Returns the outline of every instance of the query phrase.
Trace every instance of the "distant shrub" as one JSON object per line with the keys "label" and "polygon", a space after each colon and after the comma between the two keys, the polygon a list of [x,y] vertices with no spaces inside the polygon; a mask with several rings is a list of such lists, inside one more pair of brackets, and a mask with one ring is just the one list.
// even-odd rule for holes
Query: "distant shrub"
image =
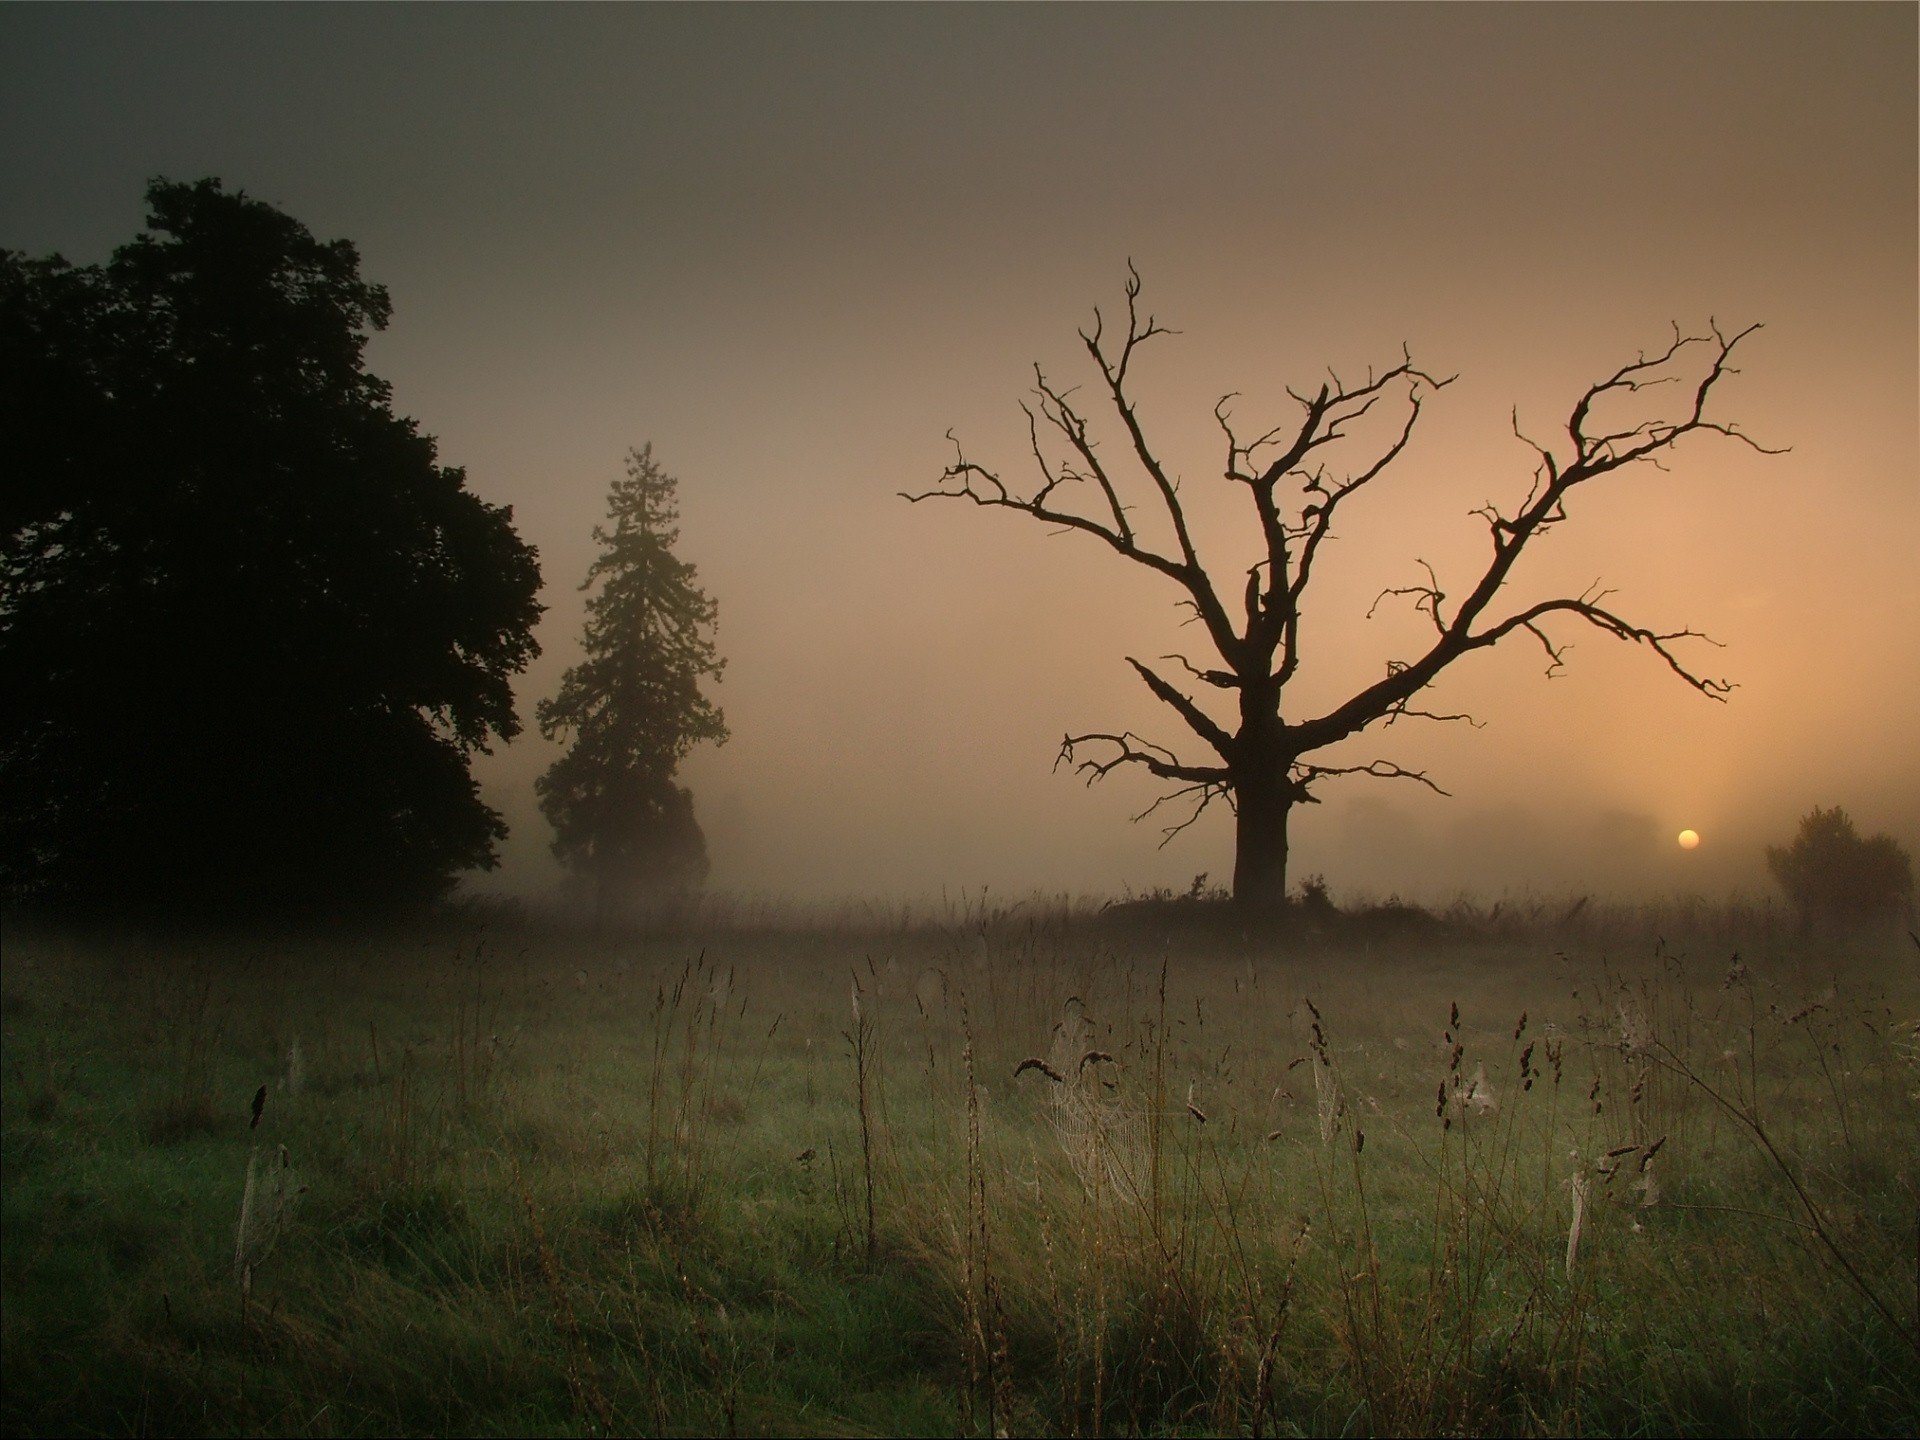
{"label": "distant shrub", "polygon": [[1338,915],[1337,908],[1332,901],[1324,875],[1315,873],[1302,881],[1300,898],[1296,903],[1303,914],[1317,920],[1325,921]]}
{"label": "distant shrub", "polygon": [[1913,892],[1913,868],[1910,856],[1892,837],[1883,834],[1862,840],[1845,810],[1837,806],[1829,810],[1814,809],[1802,821],[1792,845],[1767,847],[1768,867],[1793,904],[1809,919],[1845,920],[1879,916],[1899,911]]}

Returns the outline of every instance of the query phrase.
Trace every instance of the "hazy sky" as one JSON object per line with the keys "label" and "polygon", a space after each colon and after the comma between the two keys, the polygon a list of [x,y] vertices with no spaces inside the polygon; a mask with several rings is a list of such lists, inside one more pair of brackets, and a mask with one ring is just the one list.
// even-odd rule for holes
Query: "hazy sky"
{"label": "hazy sky", "polygon": [[[1181,736],[1122,660],[1188,647],[1165,582],[1014,515],[897,499],[936,480],[954,427],[974,457],[1022,473],[1021,397],[1039,360],[1061,384],[1085,378],[1075,329],[1118,304],[1129,256],[1170,336],[1142,353],[1135,387],[1142,417],[1207,533],[1231,544],[1238,520],[1210,410],[1230,390],[1243,416],[1286,415],[1284,389],[1413,357],[1460,380],[1434,400],[1407,456],[1345,519],[1306,613],[1313,646],[1291,714],[1324,707],[1418,642],[1404,611],[1364,621],[1371,597],[1429,559],[1458,592],[1485,550],[1474,506],[1523,496],[1531,466],[1510,425],[1553,435],[1583,387],[1682,328],[1762,322],[1713,411],[1790,454],[1771,459],[1709,437],[1590,490],[1520,572],[1515,598],[1577,592],[1600,577],[1632,619],[1706,631],[1727,647],[1697,659],[1740,685],[1723,707],[1682,686],[1651,655],[1573,628],[1570,670],[1549,683],[1528,647],[1474,657],[1450,671],[1436,697],[1486,728],[1398,726],[1346,755],[1428,767],[1454,799],[1380,781],[1329,782],[1294,824],[1295,875],[1324,870],[1335,893],[1762,891],[1761,850],[1817,803],[1920,848],[1920,215],[1915,6],[656,7],[156,7],[0,5],[0,246],[97,262],[138,231],[147,178],[216,175],[358,249],[396,309],[369,362],[483,497],[511,504],[547,575],[544,654],[520,687],[524,716],[578,654],[579,583],[621,454],[647,439],[682,484],[683,553],[719,602],[730,743],[687,764],[721,889],[802,898],[1137,888],[1231,873],[1231,821],[1222,809],[1169,846],[1126,819],[1157,793],[1145,776],[1088,789],[1048,767],[1069,728]],[[479,766],[515,828],[497,884],[537,893],[555,876],[531,784],[555,752],[531,732]]]}

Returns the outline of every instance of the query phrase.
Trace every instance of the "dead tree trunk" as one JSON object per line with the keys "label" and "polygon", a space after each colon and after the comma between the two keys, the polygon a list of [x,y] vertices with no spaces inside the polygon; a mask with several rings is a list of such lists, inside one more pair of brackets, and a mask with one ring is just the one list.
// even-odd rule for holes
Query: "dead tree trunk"
{"label": "dead tree trunk", "polygon": [[1250,776],[1235,784],[1235,859],[1232,894],[1237,905],[1268,912],[1286,903],[1289,849],[1288,826],[1290,812],[1296,800],[1284,767],[1268,767],[1269,773],[1257,779]]}

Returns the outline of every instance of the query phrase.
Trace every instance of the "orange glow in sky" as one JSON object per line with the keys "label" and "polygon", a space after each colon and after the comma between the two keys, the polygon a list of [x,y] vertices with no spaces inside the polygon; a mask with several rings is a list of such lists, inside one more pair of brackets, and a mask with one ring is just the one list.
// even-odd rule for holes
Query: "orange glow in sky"
{"label": "orange glow in sky", "polygon": [[[1128,385],[1219,575],[1246,563],[1245,494],[1221,479],[1220,396],[1249,430],[1290,416],[1287,392],[1413,360],[1457,381],[1432,397],[1407,452],[1337,527],[1305,611],[1310,648],[1287,712],[1321,711],[1418,645],[1424,617],[1374,597],[1434,570],[1455,593],[1485,566],[1480,506],[1523,498],[1534,461],[1513,428],[1555,444],[1582,389],[1683,329],[1758,323],[1713,409],[1783,456],[1707,435],[1583,495],[1502,592],[1516,603],[1603,585],[1639,624],[1706,633],[1686,654],[1738,686],[1723,706],[1687,688],[1644,650],[1571,626],[1566,668],[1549,681],[1540,649],[1515,642],[1455,665],[1428,700],[1486,726],[1396,724],[1329,758],[1427,769],[1453,798],[1390,781],[1329,781],[1295,818],[1293,873],[1324,872],[1335,896],[1671,891],[1674,809],[1716,837],[1688,862],[1689,887],[1765,889],[1764,851],[1820,804],[1920,851],[1920,664],[1920,223],[1914,6],[640,7],[53,7],[0,5],[0,246],[91,263],[134,236],[147,178],[217,176],[358,247],[365,277],[390,287],[396,313],[367,360],[484,499],[509,504],[545,568],[544,654],[518,686],[523,718],[576,658],[592,532],[627,447],[647,442],[680,484],[683,554],[717,601],[729,745],[696,751],[684,767],[723,893],[804,898],[1137,890],[1231,872],[1231,819],[1218,808],[1163,850],[1156,825],[1127,823],[1160,792],[1143,776],[1086,787],[1051,764],[1065,731],[1132,729],[1172,745],[1186,737],[1123,660],[1197,651],[1167,584],[1088,541],[1009,514],[898,500],[937,481],[955,430],[971,456],[1024,480],[1032,363],[1080,393],[1109,454],[1125,456],[1075,330],[1118,308],[1129,258],[1167,335],[1139,353]],[[476,770],[514,829],[492,887],[537,896],[558,878],[532,784],[556,753],[529,728]]]}

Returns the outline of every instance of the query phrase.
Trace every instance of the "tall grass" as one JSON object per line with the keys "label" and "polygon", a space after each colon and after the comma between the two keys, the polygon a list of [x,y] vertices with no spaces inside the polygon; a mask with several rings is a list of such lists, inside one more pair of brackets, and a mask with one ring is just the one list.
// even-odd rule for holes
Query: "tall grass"
{"label": "tall grass", "polygon": [[[993,906],[962,898],[940,924],[844,935],[751,929],[589,940],[532,931],[212,943],[151,952],[110,939],[10,935],[5,954],[3,1423],[8,1433],[1188,1433],[1913,1433],[1920,1428],[1919,976],[1909,952],[1760,936],[1735,958],[1704,929],[1683,940],[1574,933],[1529,940],[1269,943],[1219,926],[1185,938],[1159,924]],[[199,1121],[156,1125],[199,1095]]]}

